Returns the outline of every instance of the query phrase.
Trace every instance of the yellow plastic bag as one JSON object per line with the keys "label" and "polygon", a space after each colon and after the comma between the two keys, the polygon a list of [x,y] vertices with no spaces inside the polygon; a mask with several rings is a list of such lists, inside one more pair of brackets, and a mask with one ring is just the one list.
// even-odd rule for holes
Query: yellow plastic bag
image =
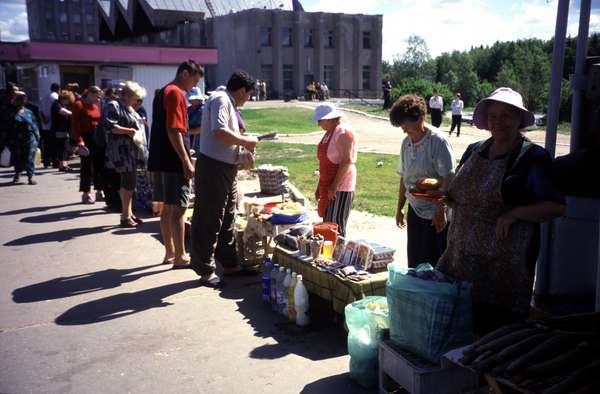
{"label": "yellow plastic bag", "polygon": [[41,150],[38,148],[37,147],[35,154],[35,165],[38,166],[41,164],[42,160],[41,154]]}

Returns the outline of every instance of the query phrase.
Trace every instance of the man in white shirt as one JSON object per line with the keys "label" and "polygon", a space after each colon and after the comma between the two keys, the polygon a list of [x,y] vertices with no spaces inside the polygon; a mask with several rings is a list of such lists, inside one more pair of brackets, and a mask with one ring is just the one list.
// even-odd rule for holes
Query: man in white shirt
{"label": "man in white shirt", "polygon": [[442,120],[443,104],[443,100],[441,96],[439,96],[439,91],[436,89],[434,89],[433,94],[429,101],[429,106],[431,113],[431,124],[437,128],[441,126]]}
{"label": "man in white shirt", "polygon": [[452,116],[452,124],[449,133],[450,137],[456,126],[457,130],[457,137],[461,136],[460,135],[460,131],[462,118],[463,107],[464,109],[464,103],[461,99],[461,94],[457,92],[454,95],[453,100],[451,104]]}
{"label": "man in white shirt", "polygon": [[53,141],[53,137],[51,133],[51,108],[53,103],[58,100],[59,96],[60,86],[58,83],[52,83],[50,89],[50,93],[42,99],[40,104],[41,126],[41,143],[40,148],[42,156],[42,162],[45,168],[52,166],[52,158],[53,156],[51,150],[54,145]]}

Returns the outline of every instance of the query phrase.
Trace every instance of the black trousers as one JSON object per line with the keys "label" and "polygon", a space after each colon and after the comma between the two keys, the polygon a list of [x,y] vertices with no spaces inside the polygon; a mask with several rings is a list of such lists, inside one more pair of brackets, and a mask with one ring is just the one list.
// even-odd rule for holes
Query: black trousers
{"label": "black trousers", "polygon": [[53,152],[55,143],[54,140],[54,133],[49,130],[41,130],[40,135],[41,136],[40,143],[40,147],[42,158],[42,162],[45,167],[50,167],[53,163],[53,159],[55,156]]}
{"label": "black trousers", "polygon": [[457,129],[457,136],[460,136],[460,132],[462,117],[462,115],[452,115],[452,122],[450,132],[450,136],[456,127]]}
{"label": "black trousers", "polygon": [[212,159],[202,154],[198,155],[195,170],[195,200],[192,220],[191,243],[191,263],[192,267],[198,275],[206,275],[214,272],[216,267],[215,258],[225,268],[237,267],[239,263],[237,254],[234,229],[237,192],[237,166]]}
{"label": "black trousers", "polygon": [[52,159],[51,159],[53,167],[58,167],[60,161],[64,161],[68,159],[65,145],[67,141],[68,137],[57,137],[54,134],[53,138],[53,142]]}
{"label": "black trousers", "polygon": [[432,107],[431,112],[431,122],[433,126],[437,128],[438,127],[441,125],[442,121],[442,111],[439,109],[433,109]]}
{"label": "black trousers", "polygon": [[89,156],[81,156],[80,177],[80,192],[89,192],[91,188],[92,183],[96,190],[103,190],[104,187],[103,182],[102,175],[104,167],[105,153],[103,149],[98,149],[95,142],[93,132],[83,132],[82,135],[85,145],[89,150]]}
{"label": "black trousers", "polygon": [[439,259],[446,248],[447,231],[448,226],[440,233],[436,232],[431,220],[420,218],[409,205],[407,217],[407,243],[408,267],[413,268],[422,263],[429,263],[435,267]]}

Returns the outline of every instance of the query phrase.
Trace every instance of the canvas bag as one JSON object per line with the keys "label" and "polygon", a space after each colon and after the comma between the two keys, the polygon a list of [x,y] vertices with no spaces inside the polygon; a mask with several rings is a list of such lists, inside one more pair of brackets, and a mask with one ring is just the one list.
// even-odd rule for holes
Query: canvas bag
{"label": "canvas bag", "polygon": [[9,148],[5,146],[0,155],[0,166],[3,167],[10,167],[11,159],[11,152]]}

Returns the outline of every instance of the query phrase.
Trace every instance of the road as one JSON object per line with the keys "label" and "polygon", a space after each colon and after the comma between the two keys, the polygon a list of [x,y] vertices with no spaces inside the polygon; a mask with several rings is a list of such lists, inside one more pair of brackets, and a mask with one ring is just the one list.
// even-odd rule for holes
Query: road
{"label": "road", "polygon": [[160,265],[163,250],[157,238],[158,221],[149,219],[140,230],[118,229],[119,214],[105,212],[100,205],[80,205],[77,176],[41,169],[37,186],[9,185],[12,174],[3,168],[0,172],[0,244],[0,393],[321,393],[330,392],[365,393],[347,377],[349,358],[346,353],[345,334],[339,326],[321,324],[307,332],[299,332],[282,317],[274,314],[261,303],[259,277],[230,278],[227,287],[219,291],[198,286],[197,276],[189,270],[170,270],[170,266]]}

